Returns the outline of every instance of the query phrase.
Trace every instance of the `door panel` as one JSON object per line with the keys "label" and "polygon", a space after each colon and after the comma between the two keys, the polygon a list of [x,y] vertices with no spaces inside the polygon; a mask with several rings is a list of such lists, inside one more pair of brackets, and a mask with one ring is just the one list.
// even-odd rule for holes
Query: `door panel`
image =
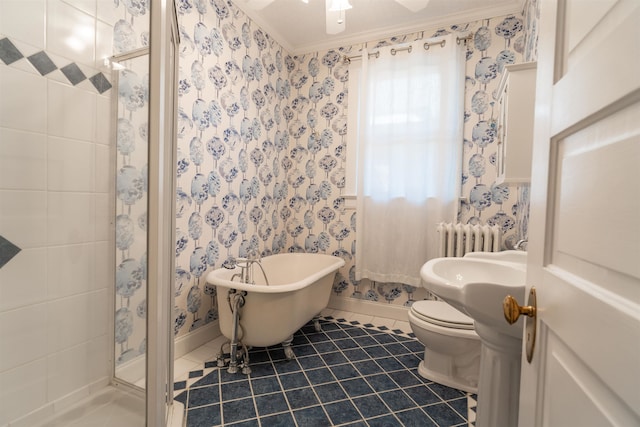
{"label": "door panel", "polygon": [[[637,81],[640,75],[640,66],[637,24],[640,19],[640,2],[633,0],[620,0],[603,16],[596,27],[580,40],[580,44],[572,52],[566,49],[564,40],[560,38],[554,47],[554,82],[551,109],[554,115],[551,129],[552,135],[556,135],[585,120],[598,113],[607,114],[606,107],[616,107],[616,103],[638,89]],[[565,22],[574,19],[580,19],[580,15],[572,19],[563,14],[563,1],[559,1],[559,22]],[[564,24],[558,24],[562,32],[558,35],[570,37],[571,29]],[[593,2],[585,2],[585,7]],[[550,6],[543,2],[543,7]]]}
{"label": "door panel", "polygon": [[[555,223],[557,224],[551,262],[579,276],[585,268],[590,270],[592,266],[604,269],[603,274],[626,274],[638,279],[640,275],[640,263],[638,259],[638,246],[640,241],[639,198],[633,196],[638,188],[637,181],[628,177],[638,166],[636,162],[640,155],[640,129],[636,123],[640,117],[640,104],[636,104],[592,124],[560,140],[557,144],[558,157],[556,174],[559,178],[556,189]],[[628,298],[638,297],[640,293],[636,290],[633,294],[623,295]],[[567,257],[576,258],[570,263],[560,262]],[[608,281],[601,284],[606,288],[616,285]],[[613,227],[608,225],[613,222],[627,227]],[[565,256],[558,258],[559,253]],[[622,276],[618,280],[625,281]]]}
{"label": "door panel", "polygon": [[570,55],[575,52],[582,41],[589,36],[594,34],[594,30],[596,30],[599,22],[616,3],[616,0],[567,0],[565,27],[569,29],[567,40],[567,50]]}
{"label": "door panel", "polygon": [[[629,409],[619,405],[617,398],[600,378],[560,339],[554,334],[550,334],[547,341],[554,349],[548,360],[548,366],[546,370],[547,381],[556,383],[557,387],[551,388],[545,396],[543,405],[545,416],[544,425],[563,426],[583,426],[634,425],[633,416],[629,416]],[[571,400],[568,404],[572,407],[581,409],[577,411],[566,411],[567,399]]]}
{"label": "door panel", "polygon": [[640,180],[636,177],[640,158],[640,45],[636,26],[640,19],[640,3],[635,0],[605,1],[550,0],[541,3],[541,12],[532,181],[531,218],[529,237],[528,287],[535,286],[538,294],[538,337],[532,363],[522,362],[519,426],[619,426],[640,425],[640,393],[636,390],[640,376],[640,229]]}

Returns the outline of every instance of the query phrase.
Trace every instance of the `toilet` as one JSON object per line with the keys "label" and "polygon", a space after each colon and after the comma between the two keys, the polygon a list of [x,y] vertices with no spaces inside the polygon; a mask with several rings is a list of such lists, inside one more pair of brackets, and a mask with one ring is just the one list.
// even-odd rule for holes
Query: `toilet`
{"label": "toilet", "polygon": [[408,316],[411,328],[416,337],[425,347],[424,358],[419,364],[418,372],[422,377],[447,386],[468,392],[477,393],[480,361],[480,339],[474,329],[473,319],[467,316],[443,301],[424,300],[414,302],[411,307]]}

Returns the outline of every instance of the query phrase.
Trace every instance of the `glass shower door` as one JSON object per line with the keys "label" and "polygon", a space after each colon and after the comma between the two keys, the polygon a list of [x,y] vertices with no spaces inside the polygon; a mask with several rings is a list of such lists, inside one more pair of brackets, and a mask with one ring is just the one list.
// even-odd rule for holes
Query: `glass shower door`
{"label": "glass shower door", "polygon": [[173,339],[172,328],[175,216],[175,164],[177,95],[176,90],[178,39],[177,23],[173,1],[157,0],[151,6],[149,47],[138,49],[112,58],[116,77],[117,96],[114,105],[117,132],[116,143],[116,197],[115,230],[116,272],[114,331],[115,348],[114,361],[114,382],[146,390],[147,426],[165,426],[173,400]]}
{"label": "glass shower door", "polygon": [[116,195],[115,236],[116,256],[114,326],[115,352],[115,378],[145,389],[146,356],[147,264],[148,144],[149,84],[149,49],[142,49],[115,59],[117,97],[115,95],[116,111]]}

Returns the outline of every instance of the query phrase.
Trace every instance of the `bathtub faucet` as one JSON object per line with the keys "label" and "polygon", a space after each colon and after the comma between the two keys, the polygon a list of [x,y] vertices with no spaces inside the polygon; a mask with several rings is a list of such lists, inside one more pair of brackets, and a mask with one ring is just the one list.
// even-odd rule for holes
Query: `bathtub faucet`
{"label": "bathtub faucet", "polygon": [[253,268],[251,268],[253,264],[257,264],[261,271],[265,280],[265,284],[269,286],[269,282],[263,267],[261,263],[261,259],[258,253],[254,253],[252,256],[250,253],[249,257],[245,258],[240,257],[235,259],[235,266],[241,269],[240,273],[236,273],[232,275],[231,280],[232,282],[236,277],[240,278],[241,283],[251,284],[255,284],[255,281],[253,277]]}

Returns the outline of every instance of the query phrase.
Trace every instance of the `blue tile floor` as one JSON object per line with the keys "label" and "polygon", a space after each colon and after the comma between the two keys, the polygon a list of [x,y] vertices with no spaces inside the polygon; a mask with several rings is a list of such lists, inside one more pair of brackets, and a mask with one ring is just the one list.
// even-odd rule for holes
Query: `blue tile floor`
{"label": "blue tile floor", "polygon": [[474,424],[476,396],[423,379],[417,372],[417,366],[423,356],[424,347],[410,335],[382,327],[326,317],[321,320],[322,332],[317,332],[311,323],[304,326],[294,335],[293,348],[297,358],[287,361],[281,346],[250,349],[251,372],[248,376],[241,373],[229,374],[225,368],[219,369],[215,360],[205,363],[203,368],[189,372],[190,381],[177,382],[175,399],[183,403],[186,409],[186,427],[226,426],[299,427],[330,426],[421,426],[466,426]]}

